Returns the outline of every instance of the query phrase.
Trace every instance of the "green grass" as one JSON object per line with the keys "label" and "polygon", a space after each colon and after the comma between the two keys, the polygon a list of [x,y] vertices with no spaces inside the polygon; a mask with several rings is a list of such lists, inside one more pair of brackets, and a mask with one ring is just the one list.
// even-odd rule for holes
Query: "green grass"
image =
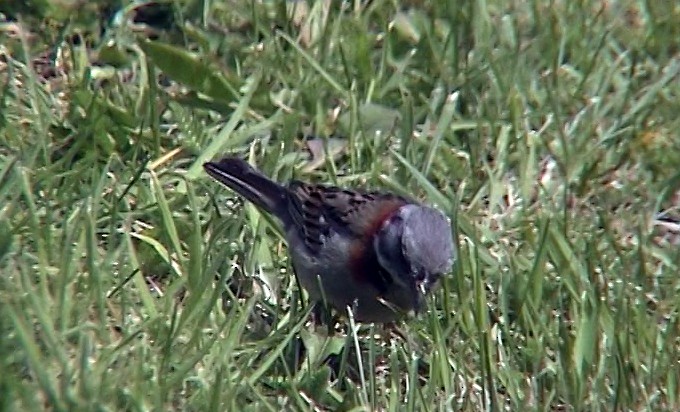
{"label": "green grass", "polygon": [[[10,2],[0,7],[6,18],[0,28],[0,402],[1,410],[635,410],[680,410],[680,247],[680,9],[672,2],[627,0],[618,2],[559,1],[395,2],[377,0],[369,2],[242,2],[176,2],[148,26],[131,22],[141,11],[112,2]],[[291,275],[284,242],[275,223],[203,174],[201,162],[229,153],[242,156],[282,182],[292,177],[408,193],[441,208],[455,220],[460,259],[428,304],[428,312],[399,326],[399,333],[349,322],[333,333],[310,327],[308,302]],[[308,143],[305,134],[321,138]]]}

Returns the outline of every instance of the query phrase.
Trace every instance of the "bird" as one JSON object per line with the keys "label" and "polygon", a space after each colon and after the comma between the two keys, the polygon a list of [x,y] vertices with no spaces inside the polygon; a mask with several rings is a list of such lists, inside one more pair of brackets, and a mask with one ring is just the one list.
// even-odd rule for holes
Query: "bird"
{"label": "bird", "polygon": [[218,161],[204,163],[204,169],[208,175],[237,193],[263,211],[276,217],[282,226],[292,266],[300,284],[307,292],[313,302],[328,305],[344,315],[349,308],[356,321],[368,323],[390,323],[418,314],[423,308],[425,299],[441,277],[451,271],[457,256],[450,220],[443,212],[407,197],[388,192],[343,188],[294,180],[285,185],[277,183],[238,157],[226,157]]}

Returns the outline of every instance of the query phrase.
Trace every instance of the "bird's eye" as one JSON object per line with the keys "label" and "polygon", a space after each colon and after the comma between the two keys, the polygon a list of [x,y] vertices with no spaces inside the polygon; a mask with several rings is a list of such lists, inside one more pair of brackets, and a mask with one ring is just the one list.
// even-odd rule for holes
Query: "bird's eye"
{"label": "bird's eye", "polygon": [[426,277],[426,272],[422,269],[416,269],[415,272],[415,278],[416,282],[421,282],[425,280],[427,276]]}

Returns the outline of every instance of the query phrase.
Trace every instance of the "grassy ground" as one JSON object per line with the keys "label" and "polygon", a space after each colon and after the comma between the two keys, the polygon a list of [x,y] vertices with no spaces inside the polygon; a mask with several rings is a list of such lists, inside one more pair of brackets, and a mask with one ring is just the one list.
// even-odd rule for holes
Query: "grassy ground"
{"label": "grassy ground", "polygon": [[[0,39],[0,401],[3,410],[680,410],[680,247],[680,9],[673,1],[531,1],[339,2],[181,2],[135,8],[109,2],[48,1],[4,3]],[[310,327],[307,302],[290,273],[285,246],[275,225],[206,177],[200,167],[203,161],[228,153],[244,156],[281,181],[291,177],[406,192],[439,206],[455,219],[460,255],[454,270],[429,303],[428,312],[399,326],[399,335],[374,326],[347,324],[332,334]]]}

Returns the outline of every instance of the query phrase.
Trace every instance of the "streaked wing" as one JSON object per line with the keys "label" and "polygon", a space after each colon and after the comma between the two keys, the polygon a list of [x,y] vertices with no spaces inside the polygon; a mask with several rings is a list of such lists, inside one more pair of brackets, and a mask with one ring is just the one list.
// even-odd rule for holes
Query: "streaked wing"
{"label": "streaked wing", "polygon": [[293,180],[289,187],[291,200],[289,211],[294,224],[303,236],[304,241],[310,249],[317,251],[323,244],[322,236],[327,236],[332,227],[340,228],[349,232],[358,238],[364,238],[370,236],[380,229],[383,221],[400,207],[410,202],[405,198],[392,194],[343,189],[333,186],[315,185]]}

